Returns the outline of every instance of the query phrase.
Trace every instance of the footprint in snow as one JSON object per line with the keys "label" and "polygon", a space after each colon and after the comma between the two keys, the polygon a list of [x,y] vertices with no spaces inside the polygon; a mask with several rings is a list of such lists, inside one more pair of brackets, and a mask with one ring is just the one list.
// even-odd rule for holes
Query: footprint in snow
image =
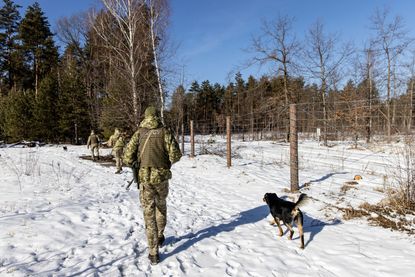
{"label": "footprint in snow", "polygon": [[240,267],[240,264],[236,262],[232,261],[228,261],[226,264],[227,265],[226,272],[229,276],[236,276],[238,271],[238,267]]}
{"label": "footprint in snow", "polygon": [[179,267],[182,272],[185,273],[186,273],[185,264],[187,263],[184,261],[180,257],[176,257],[177,262],[179,263]]}
{"label": "footprint in snow", "polygon": [[132,235],[134,231],[134,227],[132,226],[131,226],[124,239],[124,240],[128,240]]}
{"label": "footprint in snow", "polygon": [[216,251],[215,253],[218,258],[222,258],[226,256],[226,247],[224,245],[220,245]]}
{"label": "footprint in snow", "polygon": [[84,222],[89,218],[87,214],[83,213],[81,216],[81,221]]}

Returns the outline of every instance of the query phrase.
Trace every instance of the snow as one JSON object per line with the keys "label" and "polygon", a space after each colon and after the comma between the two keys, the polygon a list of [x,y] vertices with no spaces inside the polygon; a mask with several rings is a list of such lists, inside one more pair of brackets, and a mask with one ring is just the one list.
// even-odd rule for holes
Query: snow
{"label": "snow", "polygon": [[[390,171],[394,164],[393,151],[384,146],[377,149],[353,149],[346,144],[328,148],[320,146],[315,142],[302,142],[299,147],[300,163],[300,184],[310,184],[302,190],[313,199],[302,208],[304,214],[305,250],[301,249],[296,227],[293,241],[278,236],[277,226],[270,226],[269,208],[261,201],[265,192],[276,192],[279,196],[295,201],[299,195],[286,192],[289,182],[288,144],[271,142],[232,142],[235,156],[232,168],[226,168],[226,158],[218,155],[199,155],[192,159],[186,156],[174,165],[168,200],[168,222],[165,233],[166,243],[161,250],[161,263],[153,267],[149,263],[142,215],[136,187],[127,192],[124,188],[133,175],[127,167],[121,175],[114,174],[115,168],[102,166],[91,161],[79,159],[79,155],[89,155],[87,147],[69,146],[65,152],[60,145],[35,148],[1,148],[0,154],[0,276],[414,276],[415,240],[413,236],[371,225],[364,219],[344,220],[340,211],[334,207],[356,207],[364,202],[377,203],[386,196],[379,188],[390,182]],[[357,173],[363,177],[355,188],[341,193],[344,182],[351,181]],[[221,153],[225,147],[219,137],[213,144],[202,144],[211,152]],[[110,154],[106,148],[100,155]]]}

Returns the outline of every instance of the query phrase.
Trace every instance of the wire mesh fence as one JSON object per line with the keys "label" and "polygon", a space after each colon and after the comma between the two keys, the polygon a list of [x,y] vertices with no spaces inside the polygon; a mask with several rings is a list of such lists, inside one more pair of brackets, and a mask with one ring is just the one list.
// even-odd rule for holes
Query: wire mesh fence
{"label": "wire mesh fence", "polygon": [[[296,104],[297,110],[297,116],[296,120],[299,138],[303,140],[309,139],[333,141],[364,141],[369,142],[374,139],[376,141],[390,141],[390,139],[397,139],[407,135],[411,135],[414,129],[414,114],[411,107],[411,103],[393,103],[388,104],[380,101],[368,104],[367,101],[340,101],[325,105],[321,103],[302,103]],[[230,114],[232,122],[232,137],[245,141],[250,140],[288,140],[290,123],[289,112],[289,107],[284,105],[271,109],[266,109],[244,114]],[[226,132],[226,115],[213,113],[209,118],[193,118],[195,134],[204,136],[213,135],[225,136]],[[190,120],[184,122],[184,133],[190,136]],[[174,128],[178,133],[181,128]]]}
{"label": "wire mesh fence", "polygon": [[[359,175],[369,176],[371,187],[362,189],[367,194],[377,193],[373,190],[381,190],[385,191],[387,187],[399,187],[399,182],[411,175],[411,169],[412,163],[408,163],[408,159],[415,161],[415,157],[409,155],[407,149],[408,142],[412,142],[413,126],[413,114],[410,103],[397,104],[392,103],[388,106],[385,102],[372,103],[368,105],[367,101],[349,101],[347,102],[336,102],[326,107],[325,112],[322,103],[304,103],[296,104],[296,118],[295,122],[298,139],[297,165],[295,169],[299,177],[299,188],[316,180],[315,172],[327,172],[321,178],[335,176],[333,185],[340,188],[347,180],[342,176]],[[290,122],[289,107],[281,106],[271,109],[257,111],[241,115],[230,115],[231,121],[229,128],[230,134],[227,135],[226,116],[221,114],[214,114],[208,119],[196,119],[183,124],[182,134],[177,134],[179,140],[183,136],[185,140],[184,152],[188,155],[193,147],[195,155],[212,154],[224,157],[224,163],[227,155],[232,159],[244,158],[264,163],[264,154],[254,157],[247,155],[245,150],[252,145],[245,143],[255,141],[267,141],[272,143],[274,148],[266,155],[269,163],[280,166],[293,167],[292,145],[290,145]],[[410,187],[410,197],[415,198],[414,187]],[[191,124],[193,124],[193,145],[191,141]],[[332,189],[327,187],[321,187],[322,192]],[[408,183],[413,186],[412,179]],[[356,201],[355,197],[349,201]]]}

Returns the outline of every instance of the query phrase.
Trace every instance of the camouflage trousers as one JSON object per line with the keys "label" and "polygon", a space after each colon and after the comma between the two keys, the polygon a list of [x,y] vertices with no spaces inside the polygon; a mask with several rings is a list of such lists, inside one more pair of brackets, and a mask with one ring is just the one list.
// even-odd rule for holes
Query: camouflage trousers
{"label": "camouflage trousers", "polygon": [[158,238],[163,235],[167,220],[166,218],[167,214],[166,198],[169,190],[168,181],[165,181],[159,184],[140,183],[140,199],[144,217],[147,238],[149,250],[149,255],[154,255],[158,253]]}
{"label": "camouflage trousers", "polygon": [[122,165],[123,150],[121,147],[120,149],[116,149],[115,152],[115,156],[116,166],[117,170],[122,170],[122,167],[123,163]]}
{"label": "camouflage trousers", "polygon": [[99,148],[97,144],[93,144],[92,146],[91,144],[91,150],[92,158],[94,161],[97,157],[99,160]]}

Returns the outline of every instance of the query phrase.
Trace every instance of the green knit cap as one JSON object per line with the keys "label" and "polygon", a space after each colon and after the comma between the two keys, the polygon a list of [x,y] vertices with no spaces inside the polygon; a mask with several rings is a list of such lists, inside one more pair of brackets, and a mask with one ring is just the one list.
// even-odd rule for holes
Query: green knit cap
{"label": "green knit cap", "polygon": [[157,116],[157,111],[155,107],[154,106],[150,106],[146,108],[145,112],[145,116],[146,118],[149,117],[153,117]]}

